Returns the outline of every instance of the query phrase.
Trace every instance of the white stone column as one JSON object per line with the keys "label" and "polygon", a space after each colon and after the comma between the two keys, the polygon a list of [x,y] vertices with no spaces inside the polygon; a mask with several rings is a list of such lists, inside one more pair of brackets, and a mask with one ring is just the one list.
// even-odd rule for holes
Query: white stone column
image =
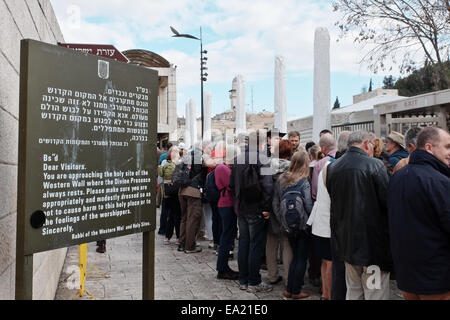
{"label": "white stone column", "polygon": [[211,92],[205,92],[204,95],[204,117],[203,121],[204,127],[204,135],[203,139],[206,141],[211,141],[211,137],[212,129],[211,124],[212,118],[211,120],[212,114],[212,96]]}
{"label": "white stone column", "polygon": [[327,129],[331,130],[330,89],[330,37],[327,28],[316,28],[315,34],[314,51],[314,93],[313,134],[312,140],[317,142],[319,139],[319,135],[320,131]]}
{"label": "white stone column", "polygon": [[233,80],[232,84],[232,88],[230,92],[230,94],[231,110],[235,112],[236,110],[237,98],[238,80],[236,76]]}
{"label": "white stone column", "polygon": [[185,119],[185,127],[184,140],[185,146],[188,150],[190,148],[191,144],[191,130],[190,125],[191,127],[190,112],[190,104],[188,103],[186,104]]}
{"label": "white stone column", "polygon": [[190,122],[190,137],[191,145],[195,147],[195,143],[197,142],[197,118],[195,101],[194,99],[190,99],[189,102]]}
{"label": "white stone column", "polygon": [[168,100],[169,124],[168,122],[169,128],[169,141],[177,141],[179,137],[177,131],[178,122],[177,108],[176,85],[176,68],[171,66],[170,71],[168,83]]}
{"label": "white stone column", "polygon": [[285,62],[284,57],[280,56],[276,56],[275,59],[274,93],[274,108],[275,114],[274,125],[274,129],[276,129],[281,133],[287,133],[287,112],[286,89],[286,81]]}
{"label": "white stone column", "polygon": [[245,133],[246,131],[246,83],[244,77],[241,75],[237,75],[237,81],[236,104],[236,134]]}

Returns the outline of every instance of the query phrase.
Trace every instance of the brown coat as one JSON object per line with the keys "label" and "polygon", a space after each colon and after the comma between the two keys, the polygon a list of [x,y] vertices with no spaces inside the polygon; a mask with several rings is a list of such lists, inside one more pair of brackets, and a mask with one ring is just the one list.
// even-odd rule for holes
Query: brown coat
{"label": "brown coat", "polygon": [[409,156],[408,158],[404,158],[400,160],[394,168],[393,170],[393,174],[394,174],[399,170],[409,164]]}

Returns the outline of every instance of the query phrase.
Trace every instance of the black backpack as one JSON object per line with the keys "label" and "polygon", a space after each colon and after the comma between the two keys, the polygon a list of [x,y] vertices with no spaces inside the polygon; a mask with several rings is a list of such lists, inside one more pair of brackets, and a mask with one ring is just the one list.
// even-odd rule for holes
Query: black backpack
{"label": "black backpack", "polygon": [[280,206],[280,210],[281,224],[286,232],[292,235],[296,235],[301,233],[308,234],[309,230],[307,223],[309,217],[305,209],[304,204],[304,196],[302,186],[305,182],[306,178],[299,181],[296,185],[289,187],[283,190],[281,197]]}
{"label": "black backpack", "polygon": [[255,164],[249,164],[244,167],[240,181],[240,199],[242,199],[248,203],[252,203],[260,201],[262,198],[262,189],[259,180],[258,166]]}
{"label": "black backpack", "polygon": [[190,170],[189,166],[185,163],[181,163],[177,165],[176,166],[173,175],[172,180],[174,184],[180,187],[184,187],[189,186],[192,182],[191,178],[190,177]]}
{"label": "black backpack", "polygon": [[226,188],[219,190],[215,182],[215,174],[214,169],[212,172],[207,175],[204,190],[204,196],[207,201],[211,204],[217,204],[220,198],[220,194],[226,190]]}

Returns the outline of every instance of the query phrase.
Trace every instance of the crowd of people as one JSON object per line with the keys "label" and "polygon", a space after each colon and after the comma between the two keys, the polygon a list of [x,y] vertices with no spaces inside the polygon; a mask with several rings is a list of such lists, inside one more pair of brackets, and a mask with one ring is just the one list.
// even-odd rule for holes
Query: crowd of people
{"label": "crowd of people", "polygon": [[[217,251],[217,279],[239,281],[239,289],[251,292],[267,292],[273,290],[273,285],[283,281],[285,288],[283,294],[286,298],[301,299],[311,295],[303,289],[306,272],[312,284],[320,287],[321,300],[390,299],[390,280],[395,279],[405,299],[450,299],[450,134],[445,130],[435,127],[412,127],[404,135],[393,130],[384,140],[367,131],[341,132],[337,140],[329,130],[321,131],[319,143],[308,142],[302,148],[299,132],[293,131],[284,136],[274,133],[263,134],[259,131],[240,136],[234,144],[201,142],[188,151],[182,143],[177,146],[168,145],[165,153],[161,155],[158,170],[161,213],[159,234],[164,235],[164,245],[168,245],[175,237],[178,251],[193,255],[204,250],[196,243],[201,238],[210,240],[209,247]],[[237,241],[238,270],[232,270],[229,265]],[[262,280],[260,268],[267,268],[267,281]],[[279,271],[281,263],[284,273]]]}

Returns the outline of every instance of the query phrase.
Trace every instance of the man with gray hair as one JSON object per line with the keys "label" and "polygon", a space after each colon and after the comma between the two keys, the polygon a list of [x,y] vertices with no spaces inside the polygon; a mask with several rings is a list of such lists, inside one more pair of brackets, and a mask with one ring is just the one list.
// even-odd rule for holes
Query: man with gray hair
{"label": "man with gray hair", "polygon": [[353,132],[349,131],[342,131],[339,136],[338,139],[337,145],[338,149],[338,151],[335,158],[337,159],[339,158],[347,151],[348,147],[348,139],[349,135]]}
{"label": "man with gray hair", "polygon": [[[423,128],[417,127],[412,127],[406,132],[404,140],[405,146],[406,151],[411,155],[411,154],[417,147],[417,138],[422,129]],[[409,157],[400,160],[394,168],[393,170],[393,174],[394,174],[409,163]]]}
{"label": "man with gray hair", "polygon": [[374,300],[388,300],[390,296],[389,283],[389,278],[392,267],[392,258],[390,253],[386,199],[386,192],[389,180],[388,172],[382,161],[373,158],[374,148],[374,135],[364,131],[358,131],[350,134],[348,138],[348,150],[342,157],[336,160],[328,166],[326,184],[331,200],[331,215],[330,219],[331,229],[336,235],[336,241],[339,252],[339,259],[345,263],[345,274],[347,290],[346,299],[351,300],[359,299]]}

